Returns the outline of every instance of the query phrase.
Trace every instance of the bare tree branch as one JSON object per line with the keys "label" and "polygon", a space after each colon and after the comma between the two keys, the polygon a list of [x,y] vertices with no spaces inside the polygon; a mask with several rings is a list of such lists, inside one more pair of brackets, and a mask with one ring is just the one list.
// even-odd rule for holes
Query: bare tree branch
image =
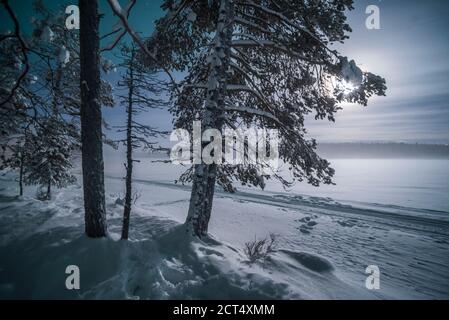
{"label": "bare tree branch", "polygon": [[4,100],[0,102],[0,106],[2,106],[9,102],[13,97],[15,93],[19,88],[21,83],[25,78],[30,68],[27,54],[28,48],[21,34],[21,30],[19,22],[15,14],[9,4],[9,0],[1,0],[1,2],[7,11],[9,16],[12,20],[14,24],[14,36],[18,39],[20,46],[21,51],[23,58],[24,67],[21,73],[15,82],[13,87],[8,95]]}
{"label": "bare tree branch", "polygon": [[[120,32],[118,36],[115,38],[113,42],[104,48],[103,48],[99,51],[102,52],[113,50],[116,46],[126,34],[127,32],[126,28],[117,28],[119,29],[113,31],[105,36],[106,37],[115,33]],[[136,4],[136,0],[130,0],[130,5],[126,8],[125,13],[126,18],[128,19],[131,11],[135,4]]]}
{"label": "bare tree branch", "polygon": [[[138,45],[145,53],[146,55],[150,57],[153,61],[158,62],[157,58],[151,53],[140,38],[138,34],[134,31],[130,25],[126,15],[126,11],[124,12],[117,0],[107,0],[112,10],[117,16],[121,21],[124,27],[133,39]],[[179,94],[178,86],[173,76],[168,69],[161,65],[162,70],[167,74],[171,82],[175,89]],[[130,1],[136,1],[132,0]]]}

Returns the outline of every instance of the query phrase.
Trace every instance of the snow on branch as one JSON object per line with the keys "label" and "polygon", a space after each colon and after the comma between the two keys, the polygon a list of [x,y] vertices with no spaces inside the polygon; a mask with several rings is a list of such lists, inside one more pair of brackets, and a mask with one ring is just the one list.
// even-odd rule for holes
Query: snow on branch
{"label": "snow on branch", "polygon": [[285,53],[293,57],[315,64],[324,64],[324,62],[317,61],[307,58],[295,51],[290,49],[285,46],[270,40],[259,40],[251,38],[247,40],[237,39],[232,41],[232,48],[241,48],[258,46],[276,49]]}
{"label": "snow on branch", "polygon": [[272,120],[280,124],[281,124],[281,121],[275,116],[269,112],[248,107],[231,105],[227,104],[225,107],[226,112],[227,111],[233,111],[250,114],[253,115],[261,116]]}
{"label": "snow on branch", "polygon": [[[0,0],[14,24],[14,35],[12,36],[18,39],[20,46],[21,53],[23,57],[23,61],[24,67],[22,71],[16,81],[13,87],[10,91],[6,98],[0,102],[0,106],[2,106],[9,102],[14,96],[15,92],[20,88],[21,83],[25,78],[30,68],[28,58],[28,53],[27,55],[28,48],[23,37],[22,37],[20,25],[18,20],[14,12],[10,6],[8,0]],[[7,38],[3,38],[3,40]]]}
{"label": "snow on branch", "polygon": [[249,27],[256,29],[261,32],[267,34],[272,34],[272,31],[269,30],[260,26],[260,25],[237,16],[237,17],[234,18],[234,22],[238,23],[244,26]]}
{"label": "snow on branch", "polygon": [[319,43],[327,50],[331,53],[335,55],[337,54],[333,51],[334,50],[329,49],[325,43],[318,37],[312,32],[308,29],[304,27],[299,25],[285,16],[285,15],[279,12],[270,9],[262,5],[257,4],[253,1],[247,0],[240,3],[238,3],[244,6],[249,6],[264,12],[265,13],[276,17],[281,21],[292,27],[297,29],[307,34],[317,41]]}
{"label": "snow on branch", "polygon": [[248,86],[244,85],[227,85],[226,88],[227,91],[245,91],[251,93],[264,103],[265,99],[257,92],[253,89]]}

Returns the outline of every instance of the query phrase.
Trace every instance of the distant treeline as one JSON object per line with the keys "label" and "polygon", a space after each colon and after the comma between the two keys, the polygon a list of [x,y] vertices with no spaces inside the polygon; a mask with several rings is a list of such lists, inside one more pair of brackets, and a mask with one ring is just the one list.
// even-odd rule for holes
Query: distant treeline
{"label": "distant treeline", "polygon": [[440,159],[442,158],[449,159],[449,145],[425,144],[397,143],[318,143],[318,152],[321,157],[328,158],[435,158]]}

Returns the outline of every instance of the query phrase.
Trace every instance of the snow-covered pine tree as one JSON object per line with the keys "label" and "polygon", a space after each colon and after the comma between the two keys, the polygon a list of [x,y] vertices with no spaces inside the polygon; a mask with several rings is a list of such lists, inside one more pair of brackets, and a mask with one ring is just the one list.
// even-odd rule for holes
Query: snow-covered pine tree
{"label": "snow-covered pine tree", "polygon": [[[33,0],[33,16],[30,21],[31,35],[27,36],[21,35],[22,44],[14,33],[10,31],[0,35],[0,64],[2,71],[0,75],[0,100],[9,102],[1,105],[0,120],[6,119],[3,128],[21,128],[14,120],[20,116],[22,122],[34,122],[30,125],[38,125],[37,118],[52,114],[56,111],[67,119],[79,122],[80,110],[80,52],[79,33],[74,30],[68,30],[65,25],[65,6],[55,11],[46,7],[42,0]],[[112,87],[108,82],[101,80],[100,95],[100,100],[103,106],[113,106]],[[102,58],[102,66],[106,73],[110,67],[108,60]],[[25,68],[26,72],[19,83],[11,80],[20,78]],[[27,46],[25,50],[26,55],[22,53],[23,45]],[[24,26],[18,25],[19,31]]]}
{"label": "snow-covered pine tree", "polygon": [[77,142],[70,138],[73,135],[69,132],[74,128],[62,121],[59,121],[56,117],[52,117],[44,121],[34,134],[28,134],[25,143],[24,148],[29,156],[26,161],[24,169],[25,181],[26,185],[39,185],[46,188],[44,199],[48,201],[51,197],[51,187],[55,186],[59,188],[67,186],[69,184],[76,182],[76,178],[69,172],[72,167],[71,157],[72,151],[78,146]]}
{"label": "snow-covered pine tree", "polygon": [[[86,233],[92,237],[105,236],[104,191],[101,141],[108,143],[100,127],[105,124],[101,117],[100,105],[113,106],[112,87],[100,78],[100,52],[98,43],[98,22],[99,18],[96,1],[80,1],[80,8],[82,12],[80,36],[76,31],[66,29],[64,10],[55,13],[47,9],[41,0],[35,0],[34,5],[35,13],[33,39],[25,39],[21,33],[22,27],[7,1],[2,1],[3,6],[8,9],[14,31],[10,34],[0,35],[0,43],[11,40],[17,42],[8,57],[16,57],[17,63],[18,75],[10,78],[17,79],[12,88],[0,89],[1,107],[1,123],[12,124],[8,127],[4,126],[0,134],[8,136],[13,130],[7,130],[21,127],[13,124],[24,118],[33,122],[31,126],[42,129],[42,123],[49,115],[54,116],[57,109],[58,120],[70,120],[71,125],[80,118],[71,119],[67,116],[82,116],[82,99],[87,113],[84,117],[86,137],[83,152],[86,156],[83,169],[88,179],[84,179],[85,185]],[[106,72],[112,67],[103,59],[102,69]],[[35,86],[27,86],[24,80],[30,78]],[[17,117],[20,108],[22,118]],[[91,187],[90,181],[99,188]],[[90,81],[93,89],[88,87]],[[81,91],[85,93],[83,100]],[[87,76],[80,80],[83,74]],[[100,129],[95,125],[99,123]]]}
{"label": "snow-covered pine tree", "polygon": [[[341,102],[348,101],[366,105],[369,97],[373,95],[384,95],[386,88],[384,79],[369,72],[362,72],[353,61],[349,62],[330,46],[334,43],[344,41],[351,30],[346,21],[345,11],[352,9],[352,0],[319,1],[291,0],[179,0],[165,0],[163,6],[167,11],[166,15],[158,21],[154,39],[148,43],[148,47],[165,66],[181,71],[188,71],[180,94],[173,92],[175,102],[173,110],[177,127],[190,128],[194,119],[202,120],[203,130],[212,127],[223,131],[223,127],[251,126],[278,129],[280,136],[279,157],[289,165],[292,180],[287,180],[276,174],[271,175],[287,185],[295,181],[305,181],[317,187],[320,183],[330,184],[334,172],[328,162],[317,155],[315,140],[307,138],[304,120],[307,115],[314,114],[315,118],[333,120]],[[236,180],[263,187],[263,180],[251,166],[208,165],[199,163],[182,176],[181,181],[193,180],[193,185],[189,211],[186,223],[191,231],[198,236],[206,235],[211,211],[215,182],[221,185],[227,190],[233,190],[232,181]],[[344,84],[345,80],[351,83],[351,91]]]}
{"label": "snow-covered pine tree", "polygon": [[23,166],[24,160],[23,145],[23,141],[20,136],[20,132],[21,124],[26,120],[26,112],[21,89],[16,89],[13,95],[9,97],[11,93],[12,87],[14,85],[10,79],[16,79],[21,71],[22,63],[21,59],[15,55],[17,43],[14,39],[10,38],[0,42],[0,67],[2,71],[0,74],[0,100],[5,102],[0,107],[0,170],[19,170],[19,195],[23,195]]}
{"label": "snow-covered pine tree", "polygon": [[[35,77],[35,87],[44,88],[44,93],[48,98],[51,113],[56,112],[68,119],[79,122],[81,103],[80,74],[80,38],[79,33],[73,30],[67,30],[65,23],[66,16],[63,10],[54,11],[49,9],[43,4],[42,0],[35,0],[33,4],[35,14],[32,20],[33,30],[33,35],[29,42],[29,47],[32,48],[33,52],[39,59],[39,63],[33,64],[30,71],[32,74],[41,75]],[[100,78],[99,100],[101,105],[111,107],[114,105],[112,93],[112,86],[107,82]],[[101,66],[105,72],[109,72],[111,67],[109,59],[101,59]]]}
{"label": "snow-covered pine tree", "polygon": [[[24,61],[23,55],[17,53],[22,51],[21,45],[16,37],[5,37],[0,43],[0,67],[2,71],[0,74],[0,100],[4,102],[0,107],[0,170],[12,170],[18,172],[19,195],[23,195],[24,168],[26,164],[29,154],[24,146],[33,126],[37,125],[43,110],[43,101],[39,95],[30,88],[35,85],[36,77],[30,72],[31,66],[23,67],[28,62]],[[20,83],[10,80],[21,78]]]}
{"label": "snow-covered pine tree", "polygon": [[27,94],[25,89],[32,79],[27,73],[23,78],[17,88],[15,81],[10,79],[16,79],[20,77],[24,67],[24,61],[17,52],[20,51],[20,45],[15,38],[6,38],[0,42],[0,101],[4,101],[0,108],[0,144],[4,144],[7,139],[12,135],[18,134],[23,123],[27,121],[27,115],[31,108],[28,103]]}
{"label": "snow-covered pine tree", "polygon": [[153,108],[160,108],[168,106],[162,98],[164,83],[158,76],[158,71],[150,66],[141,64],[141,59],[137,58],[138,51],[133,43],[132,45],[122,47],[120,57],[124,62],[120,65],[124,70],[121,80],[118,83],[118,97],[121,103],[126,109],[127,118],[126,125],[118,127],[118,132],[126,132],[126,137],[118,142],[123,143],[126,148],[126,176],[124,209],[122,235],[121,239],[128,240],[131,209],[132,205],[132,186],[133,164],[135,161],[133,158],[133,151],[141,149],[150,151],[157,148],[157,142],[153,139],[165,133],[151,126],[141,123],[138,118],[141,113]]}
{"label": "snow-covered pine tree", "polygon": [[[4,0],[0,3],[6,14],[7,19],[11,23],[12,29],[0,33],[0,43],[2,56],[0,82],[0,108],[11,108],[11,105],[14,104],[17,97],[17,92],[28,73],[30,67],[28,57],[28,48],[22,32],[21,25],[17,16],[10,4],[8,0]],[[12,68],[10,64],[4,64],[5,61],[13,61]],[[6,56],[7,47],[9,51]]]}
{"label": "snow-covered pine tree", "polygon": [[12,143],[9,141],[2,146],[2,150],[0,154],[0,170],[11,170],[18,171],[19,176],[18,177],[19,192],[19,196],[23,196],[23,192],[24,170],[25,166],[28,161],[30,155],[27,151],[25,147],[25,139],[27,139],[28,135],[26,132],[25,134],[19,137],[15,138],[15,142]]}

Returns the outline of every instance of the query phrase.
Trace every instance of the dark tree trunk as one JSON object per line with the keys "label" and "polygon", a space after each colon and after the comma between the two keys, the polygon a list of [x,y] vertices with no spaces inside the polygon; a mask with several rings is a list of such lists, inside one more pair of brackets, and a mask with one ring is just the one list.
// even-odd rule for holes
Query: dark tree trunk
{"label": "dark tree trunk", "polygon": [[47,184],[47,188],[46,199],[49,200],[51,199],[51,180],[50,178]]}
{"label": "dark tree trunk", "polygon": [[21,152],[20,159],[19,179],[19,196],[23,196],[23,181],[24,163],[24,157],[23,152]]}
{"label": "dark tree trunk", "polygon": [[133,71],[134,55],[134,49],[131,53],[131,61],[129,71],[130,75],[129,79],[128,102],[127,116],[128,114],[127,123],[127,136],[126,140],[127,148],[126,180],[126,184],[125,199],[123,221],[122,234],[121,238],[124,240],[128,240],[130,219],[132,195],[132,180],[133,162],[132,155],[133,149],[132,128],[133,102],[134,86],[133,79],[134,75]]}
{"label": "dark tree trunk", "polygon": [[100,61],[99,40],[99,20],[97,0],[79,0],[80,18],[80,78],[81,96],[81,130],[83,185],[85,214],[85,231],[87,236],[95,238],[106,236],[106,221],[104,187],[104,169],[102,143],[102,118],[100,101],[99,97],[100,89],[100,72],[99,65]]}

